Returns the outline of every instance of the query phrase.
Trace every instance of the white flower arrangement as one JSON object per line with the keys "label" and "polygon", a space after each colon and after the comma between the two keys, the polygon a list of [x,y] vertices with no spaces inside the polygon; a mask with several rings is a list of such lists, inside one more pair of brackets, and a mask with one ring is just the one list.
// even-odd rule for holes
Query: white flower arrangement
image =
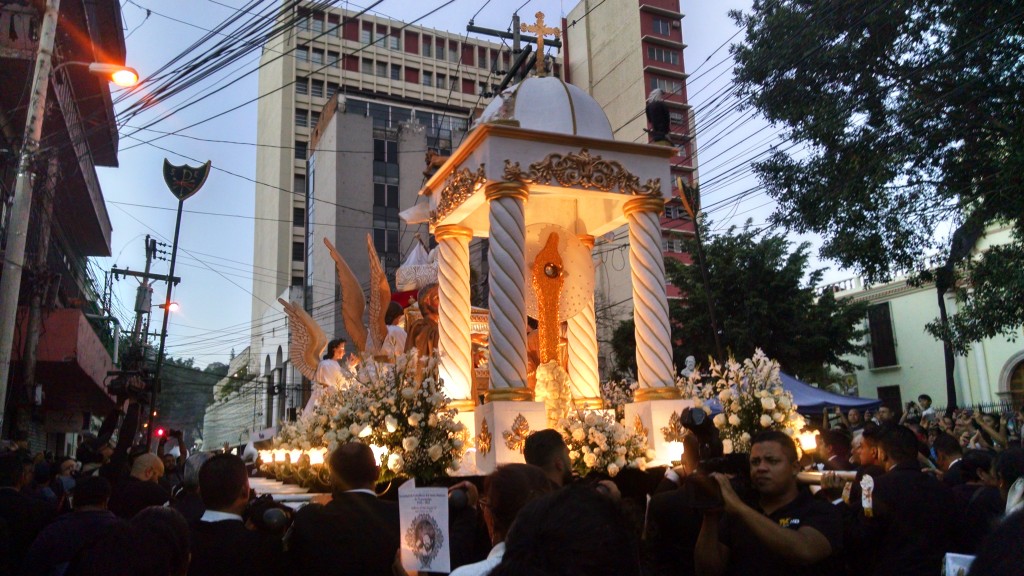
{"label": "white flower arrangement", "polygon": [[778,362],[767,357],[761,349],[757,349],[753,357],[738,363],[732,356],[723,366],[711,360],[710,369],[713,380],[713,389],[722,407],[722,412],[715,416],[713,422],[720,432],[725,452],[749,452],[752,435],[765,430],[779,430],[794,438],[803,430],[806,424],[802,416],[798,414],[791,394],[782,387]]}
{"label": "white flower arrangement", "polygon": [[413,350],[395,357],[394,363],[379,362],[369,355],[364,356],[348,386],[327,390],[319,399],[312,413],[282,427],[274,441],[275,448],[294,449],[326,448],[331,451],[343,442],[358,441],[377,447],[381,452],[381,482],[398,477],[415,477],[425,482],[447,475],[449,470],[457,469],[465,452],[468,436],[465,426],[455,420],[456,410],[449,407],[450,399],[445,395],[438,374],[438,355],[421,357]]}
{"label": "white flower arrangement", "polygon": [[606,409],[614,410],[618,418],[624,417],[624,409],[625,405],[633,402],[634,394],[639,386],[635,380],[629,379],[611,380],[600,384],[600,393],[603,404]]}
{"label": "white flower arrangement", "polygon": [[570,412],[568,417],[559,422],[559,429],[569,449],[570,459],[574,472],[581,476],[595,472],[614,477],[623,469],[628,468],[646,469],[647,464],[654,456],[647,449],[647,437],[643,430],[632,430],[603,411],[585,410]]}

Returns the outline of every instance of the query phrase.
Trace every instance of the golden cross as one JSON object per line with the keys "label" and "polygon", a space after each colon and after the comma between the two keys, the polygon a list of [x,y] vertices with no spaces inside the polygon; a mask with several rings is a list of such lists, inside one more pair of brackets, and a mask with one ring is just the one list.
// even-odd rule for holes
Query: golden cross
{"label": "golden cross", "polygon": [[532,25],[528,24],[521,24],[521,32],[532,32],[537,34],[537,38],[536,69],[538,77],[544,77],[546,73],[544,65],[544,36],[550,34],[556,38],[560,38],[560,29],[553,27],[546,27],[544,24],[544,12],[535,13],[536,23]]}

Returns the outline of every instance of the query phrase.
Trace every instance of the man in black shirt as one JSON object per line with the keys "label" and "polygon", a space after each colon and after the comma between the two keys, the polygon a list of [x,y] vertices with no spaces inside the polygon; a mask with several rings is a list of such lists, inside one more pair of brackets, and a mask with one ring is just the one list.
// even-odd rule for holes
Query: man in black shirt
{"label": "man in black shirt", "polygon": [[145,453],[136,457],[131,466],[131,475],[116,485],[109,506],[110,510],[119,517],[125,519],[130,519],[143,509],[149,506],[162,506],[170,500],[170,493],[158,483],[164,472],[163,463],[157,455],[150,453]]}
{"label": "man in black shirt", "polygon": [[753,438],[750,456],[751,483],[758,496],[756,508],[746,505],[734,491],[727,475],[712,474],[721,489],[726,516],[720,523],[721,510],[710,510],[705,513],[695,552],[696,573],[704,574],[815,575],[836,573],[834,556],[841,546],[842,529],[840,512],[831,505],[815,499],[796,483],[800,467],[795,445],[790,437],[779,431],[765,431]]}

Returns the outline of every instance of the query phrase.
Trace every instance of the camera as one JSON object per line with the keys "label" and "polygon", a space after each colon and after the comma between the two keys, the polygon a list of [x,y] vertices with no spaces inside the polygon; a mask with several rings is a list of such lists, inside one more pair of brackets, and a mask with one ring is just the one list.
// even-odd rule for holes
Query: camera
{"label": "camera", "polygon": [[294,511],[286,505],[276,502],[271,495],[265,494],[250,500],[243,517],[246,523],[255,527],[258,531],[282,537],[291,525],[294,517]]}
{"label": "camera", "polygon": [[711,419],[703,409],[686,407],[680,415],[680,423],[683,427],[692,432],[698,441],[698,451],[699,459],[703,460],[723,456],[723,446],[717,429]]}

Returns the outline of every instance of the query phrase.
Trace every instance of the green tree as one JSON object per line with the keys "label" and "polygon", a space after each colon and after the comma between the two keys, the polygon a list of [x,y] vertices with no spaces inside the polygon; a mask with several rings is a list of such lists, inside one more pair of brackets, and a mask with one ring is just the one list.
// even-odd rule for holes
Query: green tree
{"label": "green tree", "polygon": [[[866,304],[835,299],[831,290],[820,294],[813,287],[821,282],[822,270],[809,270],[809,243],[800,244],[791,251],[792,245],[783,235],[761,234],[751,229],[749,221],[745,229],[730,228],[727,233],[710,238],[704,245],[710,288],[706,290],[698,266],[666,261],[668,279],[684,293],[684,300],[673,308],[674,337],[681,341],[677,356],[694,355],[699,361],[713,355],[715,349],[707,303],[709,296],[714,304],[722,345],[738,358],[751,357],[757,347],[779,362],[784,370],[807,380],[824,383],[831,365],[847,372],[857,367],[842,357],[862,352],[863,321],[866,313]],[[688,248],[692,254],[696,248],[691,240]]]}
{"label": "green tree", "polygon": [[[755,0],[750,12],[731,14],[745,32],[744,41],[732,48],[736,61],[734,80],[741,98],[782,130],[792,145],[782,146],[753,166],[767,192],[780,203],[773,219],[795,231],[816,233],[823,238],[822,255],[863,273],[871,283],[889,280],[899,273],[928,270],[928,259],[941,263],[926,279],[935,280],[941,319],[931,328],[945,343],[949,405],[956,405],[951,368],[954,350],[987,335],[1010,334],[1024,323],[1024,285],[1020,272],[1024,257],[1024,194],[1020,194],[1024,159],[1024,7],[1019,2],[1002,0],[949,1],[945,0]],[[987,227],[1004,221],[1012,225],[1014,242],[966,263],[979,236]],[[947,290],[970,285],[974,292],[956,291],[965,306],[947,321],[942,296]],[[942,229],[955,229],[952,235],[939,234]]]}
{"label": "green tree", "polygon": [[203,370],[196,367],[193,359],[179,359],[167,357],[162,368],[162,388],[158,396],[156,424],[169,429],[184,430],[187,435],[187,441],[202,437],[203,418],[207,407],[213,402],[213,387],[227,372],[228,366],[222,363],[213,363]]}

